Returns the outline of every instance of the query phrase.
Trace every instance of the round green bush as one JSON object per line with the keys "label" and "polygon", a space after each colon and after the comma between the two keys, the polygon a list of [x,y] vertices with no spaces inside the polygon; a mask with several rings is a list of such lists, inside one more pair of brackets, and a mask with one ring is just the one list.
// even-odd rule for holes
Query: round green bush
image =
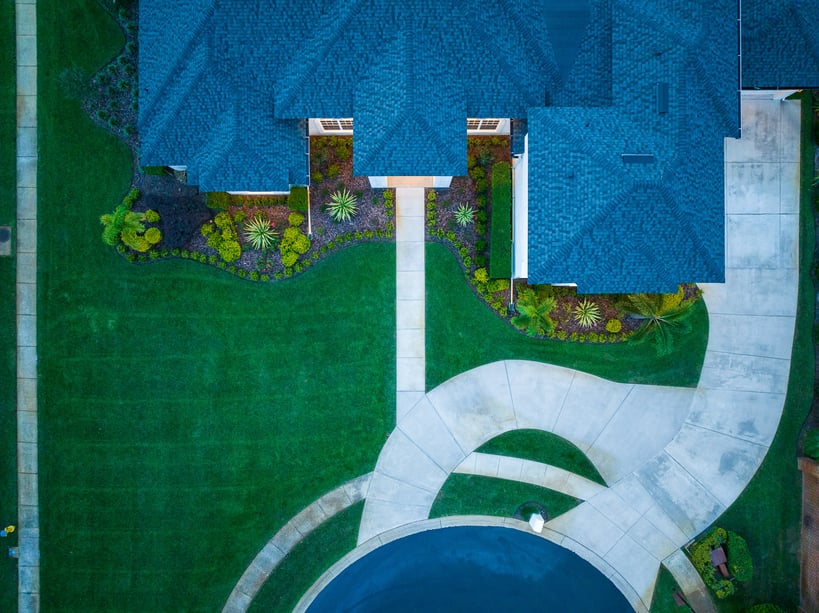
{"label": "round green bush", "polygon": [[288,217],[288,222],[290,226],[299,227],[304,221],[305,217],[303,214],[296,212],[291,212]]}
{"label": "round green bush", "polygon": [[283,266],[287,267],[291,267],[297,262],[298,258],[298,254],[293,251],[288,251],[282,254],[282,262]]}
{"label": "round green bush", "polygon": [[223,240],[219,246],[218,250],[222,258],[226,262],[232,262],[238,259],[241,255],[241,246],[236,240]]}
{"label": "round green bush", "polygon": [[145,212],[145,218],[147,222],[152,223],[157,223],[160,219],[160,215],[154,209],[150,209]]}
{"label": "round green bush", "polygon": [[615,334],[621,331],[622,327],[622,322],[618,319],[614,318],[607,321],[605,328],[609,333]]}
{"label": "round green bush", "polygon": [[148,243],[152,245],[157,244],[161,240],[162,236],[161,232],[157,227],[152,227],[145,230],[144,236]]}

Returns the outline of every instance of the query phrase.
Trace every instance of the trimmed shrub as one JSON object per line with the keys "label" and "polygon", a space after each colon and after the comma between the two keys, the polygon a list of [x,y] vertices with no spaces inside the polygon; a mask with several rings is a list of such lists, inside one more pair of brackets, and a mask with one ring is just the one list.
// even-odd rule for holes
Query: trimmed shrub
{"label": "trimmed shrub", "polygon": [[208,192],[206,195],[206,203],[209,208],[224,210],[228,208],[230,204],[230,196],[225,192]]}
{"label": "trimmed shrub", "polygon": [[293,211],[307,211],[308,205],[308,196],[306,187],[298,186],[292,186],[287,198],[287,207]]}
{"label": "trimmed shrub", "polygon": [[145,220],[150,223],[155,223],[159,221],[160,217],[159,213],[152,209],[150,209],[145,212]]}
{"label": "trimmed shrub", "polygon": [[290,226],[294,226],[296,227],[301,226],[305,219],[304,215],[298,212],[291,212],[288,217],[288,222]]}
{"label": "trimmed shrub", "polygon": [[819,429],[811,429],[806,433],[803,445],[803,451],[805,455],[815,460],[819,460]]}
{"label": "trimmed shrub", "polygon": [[151,227],[146,230],[144,234],[146,241],[152,245],[156,244],[161,241],[162,236],[161,231],[155,227]]}
{"label": "trimmed shrub", "polygon": [[512,272],[511,235],[512,228],[511,193],[511,165],[506,162],[499,162],[492,167],[492,199],[489,270],[490,277],[497,278],[503,278],[510,277]]}
{"label": "trimmed shrub", "polygon": [[282,255],[282,262],[283,266],[287,267],[291,267],[297,262],[298,258],[298,254],[292,251],[288,251]]}
{"label": "trimmed shrub", "polygon": [[232,262],[237,260],[241,255],[241,246],[237,240],[223,240],[217,249],[222,258],[226,262]]}
{"label": "trimmed shrub", "polygon": [[622,322],[618,319],[614,318],[607,321],[605,327],[606,331],[610,333],[615,334],[621,331],[622,327]]}
{"label": "trimmed shrub", "polygon": [[476,270],[474,274],[474,279],[475,283],[482,283],[484,284],[488,282],[489,278],[487,270],[482,267]]}

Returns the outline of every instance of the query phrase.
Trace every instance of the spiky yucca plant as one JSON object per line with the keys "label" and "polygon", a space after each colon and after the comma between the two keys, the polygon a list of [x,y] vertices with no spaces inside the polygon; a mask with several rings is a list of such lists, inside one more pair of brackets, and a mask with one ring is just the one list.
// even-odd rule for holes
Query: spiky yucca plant
{"label": "spiky yucca plant", "polygon": [[466,227],[474,221],[474,209],[467,205],[463,204],[459,205],[454,215],[455,222],[462,227]]}
{"label": "spiky yucca plant", "polygon": [[272,247],[276,241],[277,233],[273,228],[273,224],[271,222],[260,215],[258,215],[244,223],[244,235],[249,244],[255,249],[262,250],[266,250]]}
{"label": "spiky yucca plant", "polygon": [[584,297],[575,307],[573,313],[574,320],[583,328],[588,328],[593,326],[601,321],[601,314],[599,306],[594,302]]}
{"label": "spiky yucca plant", "polygon": [[527,288],[520,293],[516,302],[516,308],[519,314],[511,319],[511,323],[520,329],[525,330],[528,336],[534,336],[551,332],[555,327],[555,322],[549,315],[556,305],[556,300],[553,296]]}
{"label": "spiky yucca plant", "polygon": [[328,205],[328,210],[332,218],[336,221],[347,221],[353,217],[357,211],[357,198],[353,195],[345,188],[344,190],[338,190],[331,195],[331,201]]}

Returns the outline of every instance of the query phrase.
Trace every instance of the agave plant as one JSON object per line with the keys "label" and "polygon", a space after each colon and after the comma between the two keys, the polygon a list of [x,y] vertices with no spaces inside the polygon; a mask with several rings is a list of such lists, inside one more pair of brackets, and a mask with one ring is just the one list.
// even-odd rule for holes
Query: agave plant
{"label": "agave plant", "polygon": [[467,205],[463,204],[459,205],[454,215],[455,222],[462,227],[466,227],[474,221],[474,216],[475,212],[473,208]]}
{"label": "agave plant", "polygon": [[516,302],[516,308],[519,314],[511,319],[511,323],[520,329],[525,330],[528,336],[534,336],[550,332],[554,329],[556,324],[549,315],[556,305],[556,300],[553,296],[528,288],[521,291]]}
{"label": "agave plant", "polygon": [[277,237],[277,233],[273,228],[273,223],[258,214],[244,224],[244,236],[248,242],[254,249],[263,250],[267,250],[273,246]]}
{"label": "agave plant", "polygon": [[347,221],[353,217],[357,211],[357,198],[353,195],[345,188],[344,190],[338,190],[331,195],[331,201],[328,205],[328,210],[332,218],[336,221]]}
{"label": "agave plant", "polygon": [[683,291],[681,287],[676,294],[630,294],[625,297],[619,307],[634,319],[644,320],[642,324],[632,337],[635,340],[648,337],[653,337],[659,355],[669,354],[673,348],[673,342],[672,329],[684,332],[690,331],[690,324],[686,320],[695,301],[691,300],[683,300]]}
{"label": "agave plant", "polygon": [[594,302],[584,297],[575,307],[573,313],[574,320],[583,328],[588,328],[593,326],[601,321],[601,314],[599,306]]}

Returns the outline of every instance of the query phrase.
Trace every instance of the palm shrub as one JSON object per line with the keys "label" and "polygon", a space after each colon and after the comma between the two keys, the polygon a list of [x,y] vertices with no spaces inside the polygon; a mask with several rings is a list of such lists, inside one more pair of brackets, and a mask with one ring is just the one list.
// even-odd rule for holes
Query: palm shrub
{"label": "palm shrub", "polygon": [[328,205],[328,210],[332,218],[336,221],[348,221],[357,213],[357,198],[346,189],[338,190],[331,195],[331,201]]}
{"label": "palm shrub", "polygon": [[583,328],[589,328],[597,324],[601,319],[601,314],[599,306],[594,302],[585,297],[575,307],[573,311],[574,320]]}
{"label": "palm shrub", "polygon": [[146,230],[143,224],[146,215],[131,211],[127,208],[125,204],[119,204],[112,214],[105,214],[100,217],[100,221],[103,225],[102,239],[104,243],[110,246],[115,246],[119,241],[123,239],[123,233],[130,235],[136,235]]}
{"label": "palm shrub", "polygon": [[681,286],[676,294],[631,294],[626,296],[618,306],[633,319],[644,320],[633,336],[635,340],[651,337],[655,342],[658,355],[665,355],[673,351],[673,331],[688,333],[692,327],[686,320],[696,299],[684,300],[683,289]]}
{"label": "palm shrub", "polygon": [[556,299],[546,290],[537,291],[531,288],[527,288],[521,291],[516,302],[517,315],[511,318],[511,323],[518,328],[525,331],[528,336],[534,336],[546,334],[554,330],[556,324],[549,315],[556,305]]}
{"label": "palm shrub", "polygon": [[455,222],[462,227],[466,227],[474,221],[474,209],[467,205],[463,204],[456,209],[454,217]]}
{"label": "palm shrub", "polygon": [[277,235],[272,223],[267,219],[258,214],[256,216],[244,223],[244,237],[254,249],[261,250],[266,250],[270,248],[274,245]]}

